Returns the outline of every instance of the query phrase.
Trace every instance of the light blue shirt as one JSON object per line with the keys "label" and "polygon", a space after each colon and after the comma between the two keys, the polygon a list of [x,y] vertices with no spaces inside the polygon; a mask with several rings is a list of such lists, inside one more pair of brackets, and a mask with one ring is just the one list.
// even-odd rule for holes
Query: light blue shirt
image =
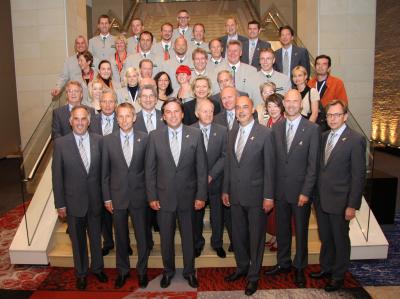
{"label": "light blue shirt", "polygon": [[[282,64],[283,64],[285,52],[288,52],[288,58],[289,72],[290,75],[291,71],[291,63],[292,49],[292,45],[290,45],[289,48],[286,49],[282,47]],[[284,74],[284,69],[283,72]]]}
{"label": "light blue shirt", "polygon": [[346,124],[343,124],[340,128],[335,131],[333,130],[331,130],[331,132],[328,136],[327,143],[329,139],[333,133],[337,133],[336,134],[333,139],[332,141],[333,143],[333,147],[331,148],[334,148],[339,139],[343,132],[346,128],[347,127]]}
{"label": "light blue shirt", "polygon": [[181,148],[182,140],[182,130],[183,128],[182,123],[177,129],[173,129],[168,126],[168,133],[170,145],[171,145],[171,141],[173,137],[173,131],[176,131],[177,133],[177,138],[179,146],[179,148]]}
{"label": "light blue shirt", "polygon": [[294,125],[293,126],[293,136],[295,135],[300,122],[302,117],[300,114],[297,118],[291,121],[287,118],[286,119],[286,131],[287,133],[290,124]]}
{"label": "light blue shirt", "polygon": [[151,114],[151,119],[154,129],[158,128],[157,127],[157,123],[156,110],[154,109],[150,112],[148,112],[143,109],[142,110],[144,122],[146,126],[147,129],[147,119],[149,114]]}
{"label": "light blue shirt", "polygon": [[[129,137],[129,144],[132,148],[133,146],[134,136],[133,129],[128,133],[123,132],[121,128],[120,131],[120,136],[121,144],[122,148],[123,148],[125,141],[125,136],[128,135]],[[133,155],[133,150],[132,153]]]}
{"label": "light blue shirt", "polygon": [[115,113],[110,114],[112,115],[107,116],[102,113],[101,114],[101,121],[102,131],[104,134],[105,127],[107,123],[107,118],[111,119],[110,120],[111,130],[111,132],[113,131],[113,127],[114,121]]}
{"label": "light blue shirt", "polygon": [[91,159],[90,146],[90,142],[89,133],[87,132],[83,135],[78,135],[73,132],[78,149],[79,149],[79,143],[82,137],[82,140],[83,146],[90,166]]}
{"label": "light blue shirt", "polygon": [[254,125],[254,118],[251,122],[244,127],[243,128],[240,124],[239,127],[239,129],[236,140],[235,145],[235,151],[236,153],[239,137],[240,139],[241,130],[244,129],[244,144],[248,143],[247,142],[247,140]]}

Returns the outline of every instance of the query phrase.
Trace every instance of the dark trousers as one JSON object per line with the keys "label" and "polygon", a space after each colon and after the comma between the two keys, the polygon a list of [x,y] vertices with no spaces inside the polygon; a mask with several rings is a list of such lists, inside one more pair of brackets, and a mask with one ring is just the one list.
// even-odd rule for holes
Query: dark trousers
{"label": "dark trousers", "polygon": [[285,200],[278,200],[275,202],[277,225],[277,243],[278,249],[277,256],[278,264],[282,267],[287,268],[292,265],[291,256],[292,233],[291,226],[292,221],[291,219],[294,215],[296,246],[296,252],[293,265],[296,269],[301,270],[307,266],[308,262],[308,234],[309,220],[311,209],[310,203],[305,204],[303,207],[299,207],[296,203],[290,203]]}
{"label": "dark trousers", "polygon": [[193,226],[194,222],[194,210],[177,211],[171,212],[159,210],[157,214],[158,222],[160,228],[161,250],[162,257],[164,268],[164,275],[171,277],[175,274],[175,244],[174,239],[176,227],[176,219],[178,219],[178,224],[182,243],[183,261],[184,265],[183,272],[183,276],[186,276],[195,274],[194,261],[194,230]]}
{"label": "dark trousers", "polygon": [[261,207],[246,207],[239,204],[231,205],[232,227],[233,246],[237,268],[237,272],[242,273],[247,273],[247,277],[248,281],[257,281],[261,278],[259,274],[262,264],[265,246],[265,229],[266,215]]}
{"label": "dark trousers", "polygon": [[103,248],[110,249],[114,248],[113,231],[113,218],[112,214],[108,212],[104,206],[103,205],[102,218],[102,227],[103,244]]}
{"label": "dark trousers", "polygon": [[158,227],[157,220],[157,212],[149,207],[146,208],[147,216],[147,229],[146,227],[147,243],[149,248],[152,249],[154,245],[152,230],[152,227]]}
{"label": "dark trousers", "polygon": [[323,271],[332,273],[332,278],[338,280],[344,279],[345,272],[347,271],[350,264],[350,259],[351,245],[349,235],[349,221],[345,220],[344,213],[341,215],[327,213],[322,210],[319,202],[315,202],[315,206],[317,214],[317,219],[319,235],[321,242],[320,258],[321,270]]}
{"label": "dark trousers", "polygon": [[91,258],[91,269],[94,274],[103,271],[104,265],[101,247],[101,215],[95,216],[89,213],[88,213],[83,217],[77,217],[70,215],[67,216],[68,227],[68,231],[72,244],[74,265],[77,277],[81,278],[87,276],[88,272],[89,263],[87,243],[87,235],[89,239]]}
{"label": "dark trousers", "polygon": [[149,254],[147,243],[147,206],[143,208],[133,208],[131,204],[130,204],[127,209],[114,209],[114,222],[116,246],[116,266],[120,274],[123,275],[129,273],[130,269],[128,246],[130,246],[129,238],[126,237],[129,233],[128,222],[128,217],[130,216],[133,225],[137,247],[138,257],[136,268],[139,275],[145,275],[147,271],[148,258]]}

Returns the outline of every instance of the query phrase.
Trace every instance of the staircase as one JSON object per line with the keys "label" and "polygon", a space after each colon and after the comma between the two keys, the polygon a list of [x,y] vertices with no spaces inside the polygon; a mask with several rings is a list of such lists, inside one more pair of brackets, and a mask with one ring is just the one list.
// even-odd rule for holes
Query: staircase
{"label": "staircase", "polygon": [[[73,267],[72,247],[69,236],[66,232],[67,224],[58,222],[54,231],[52,240],[49,248],[53,248],[49,252],[48,256],[51,265],[61,267]],[[225,259],[219,258],[211,247],[210,243],[211,233],[211,229],[209,219],[209,210],[207,207],[204,220],[205,225],[203,233],[206,243],[201,256],[196,259],[196,268],[211,267],[235,267],[236,265],[233,253],[228,251]],[[320,242],[319,240],[316,219],[313,211],[310,218],[309,233],[309,243],[308,241],[309,254],[308,259],[310,264],[319,264],[319,258]],[[159,233],[153,232],[154,247],[149,258],[148,268],[163,268],[160,244],[160,237]],[[175,236],[176,267],[183,268],[183,259],[181,247],[181,240],[178,230]],[[136,242],[131,222],[129,228],[131,244],[133,254],[130,258],[131,266],[136,265],[137,259]],[[263,262],[264,266],[276,265],[276,252],[272,252],[266,247]],[[116,262],[116,254],[114,249],[108,255],[104,257],[104,263],[106,268],[115,268]],[[228,235],[225,229],[223,240],[223,247],[227,250],[229,243]],[[293,236],[292,252],[294,252],[295,242]],[[270,236],[267,235],[267,241]]]}

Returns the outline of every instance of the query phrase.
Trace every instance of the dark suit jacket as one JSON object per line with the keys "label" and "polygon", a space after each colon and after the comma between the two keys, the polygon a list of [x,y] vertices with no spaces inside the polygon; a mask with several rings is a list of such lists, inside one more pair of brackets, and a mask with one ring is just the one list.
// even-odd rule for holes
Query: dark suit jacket
{"label": "dark suit jacket", "polygon": [[287,153],[286,132],[286,120],[279,122],[272,127],[275,142],[276,164],[276,200],[285,200],[290,203],[297,203],[300,194],[310,197],[313,191],[316,182],[320,140],[319,126],[302,117],[292,142],[289,153]]}
{"label": "dark suit jacket", "polygon": [[146,157],[145,171],[147,196],[149,201],[159,200],[162,210],[172,212],[179,210],[183,211],[193,209],[195,199],[205,200],[207,195],[207,157],[201,131],[195,128],[183,125],[182,134],[181,151],[178,166],[176,166],[170,149],[168,130],[167,126],[158,130],[152,131],[149,135],[149,142]]}
{"label": "dark suit jacket", "polygon": [[[220,111],[225,110],[222,103],[221,96],[221,92],[220,92],[216,94],[215,94],[211,96],[210,95],[210,100],[212,100],[214,102],[218,102],[220,106]],[[238,91],[239,95],[242,96],[249,96],[248,93],[240,91]]]}
{"label": "dark suit jacket", "polygon": [[[292,50],[290,66],[290,70],[291,70],[296,66],[300,65],[306,68],[308,75],[309,78],[310,74],[310,67],[309,54],[307,49],[305,48],[301,48],[294,45],[292,45]],[[283,73],[282,47],[276,51],[275,52],[275,60],[274,69],[282,73]]]}
{"label": "dark suit jacket", "polygon": [[[221,36],[219,39],[221,42],[223,51],[222,53],[222,57],[225,57],[225,53],[227,45],[228,35],[223,35],[225,36]],[[243,45],[247,40],[248,42],[248,38],[244,36],[242,36],[238,34],[238,39],[242,44]]]}
{"label": "dark suit jacket", "polygon": [[227,161],[225,164],[223,192],[229,194],[231,205],[240,204],[243,206],[255,207],[260,206],[262,207],[264,198],[274,199],[274,165],[275,157],[271,130],[255,122],[243,150],[240,162],[238,162],[235,151],[235,144],[238,133],[238,128],[230,131],[228,140],[227,155]]}
{"label": "dark suit jacket", "polygon": [[[102,126],[102,118],[100,113],[95,115],[91,118],[90,126],[89,127],[89,131],[97,134],[102,136],[103,135]],[[113,128],[112,132],[116,132],[117,130],[119,133],[119,126],[117,121],[116,114],[114,114],[113,124]]]}
{"label": "dark suit jacket", "polygon": [[[197,122],[198,120],[195,114],[196,101],[196,97],[194,99],[188,102],[184,103],[184,115],[183,122],[184,124],[189,126]],[[214,115],[218,114],[221,110],[219,102],[214,101],[210,99],[214,105]]]}
{"label": "dark suit jacket", "polygon": [[[60,107],[54,110],[53,109],[52,131],[52,138],[54,139],[66,135],[72,131],[69,121],[70,116],[69,105],[67,104],[65,105]],[[94,109],[90,107],[89,109],[92,117],[96,114],[95,113]]]}
{"label": "dark suit jacket", "polygon": [[[226,127],[219,125],[213,122],[210,129],[208,146],[207,151],[207,155],[208,175],[212,177],[211,184],[208,185],[208,189],[209,193],[216,194],[220,194],[223,180],[223,176],[224,166],[226,156],[227,132]],[[198,122],[192,125],[192,126],[199,129],[200,127]]]}
{"label": "dark suit jacket", "polygon": [[[142,110],[137,113],[136,123],[135,121],[134,127],[135,129],[143,132],[148,133],[147,130],[143,116],[143,114]],[[156,109],[156,118],[157,122],[156,125],[156,129],[158,129],[166,126],[165,125],[165,124],[161,114],[161,111]]]}
{"label": "dark suit jacket", "polygon": [[144,163],[148,137],[146,133],[134,129],[134,140],[132,158],[131,163],[128,167],[123,153],[120,136],[120,130],[115,132],[104,137],[102,160],[102,188],[104,201],[111,200],[115,209],[127,209],[131,201],[133,208],[141,208],[147,206],[145,186]]}
{"label": "dark suit jacket", "polygon": [[322,209],[327,213],[344,215],[344,211],[348,206],[356,209],[360,208],[363,189],[364,188],[366,173],[366,142],[364,138],[356,132],[347,127],[339,138],[333,149],[325,167],[324,160],[325,148],[328,136],[330,131],[325,132],[322,139],[320,166],[318,182],[318,197],[321,203]]}
{"label": "dark suit jacket", "polygon": [[271,44],[269,42],[258,39],[255,50],[253,56],[253,58],[251,62],[249,60],[249,40],[247,39],[243,44],[243,50],[242,55],[240,60],[244,63],[249,64],[257,68],[258,72],[261,68],[259,60],[260,50],[266,48],[271,48]]}
{"label": "dark suit jacket", "polygon": [[[228,128],[227,113],[227,111],[226,110],[222,110],[219,114],[215,115],[213,122],[220,125],[226,127],[224,128]],[[235,118],[232,128],[232,130],[237,129],[239,125],[238,126],[238,122]]]}
{"label": "dark suit jacket", "polygon": [[66,207],[69,215],[77,217],[83,217],[89,212],[95,215],[100,215],[103,205],[101,193],[101,169],[102,141],[102,137],[96,134],[89,133],[90,143],[90,164],[89,173],[87,173],[81,158],[73,133],[70,133],[62,137],[55,139],[52,166],[52,178],[55,207],[58,208]]}

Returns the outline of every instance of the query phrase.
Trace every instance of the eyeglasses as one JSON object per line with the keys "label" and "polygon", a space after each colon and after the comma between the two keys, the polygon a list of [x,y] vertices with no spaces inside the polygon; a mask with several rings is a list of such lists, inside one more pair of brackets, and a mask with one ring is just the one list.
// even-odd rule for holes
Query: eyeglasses
{"label": "eyeglasses", "polygon": [[338,118],[346,113],[338,113],[330,114],[332,113],[328,113],[326,114],[327,118]]}
{"label": "eyeglasses", "polygon": [[170,82],[170,80],[166,79],[159,79],[158,82]]}
{"label": "eyeglasses", "polygon": [[183,17],[178,17],[178,19],[189,19],[189,17],[185,17],[187,16]]}
{"label": "eyeglasses", "polygon": [[155,95],[141,95],[141,97],[139,98],[146,100],[150,99],[154,99],[155,97]]}
{"label": "eyeglasses", "polygon": [[67,93],[72,94],[76,94],[80,93],[80,90],[67,90]]}

